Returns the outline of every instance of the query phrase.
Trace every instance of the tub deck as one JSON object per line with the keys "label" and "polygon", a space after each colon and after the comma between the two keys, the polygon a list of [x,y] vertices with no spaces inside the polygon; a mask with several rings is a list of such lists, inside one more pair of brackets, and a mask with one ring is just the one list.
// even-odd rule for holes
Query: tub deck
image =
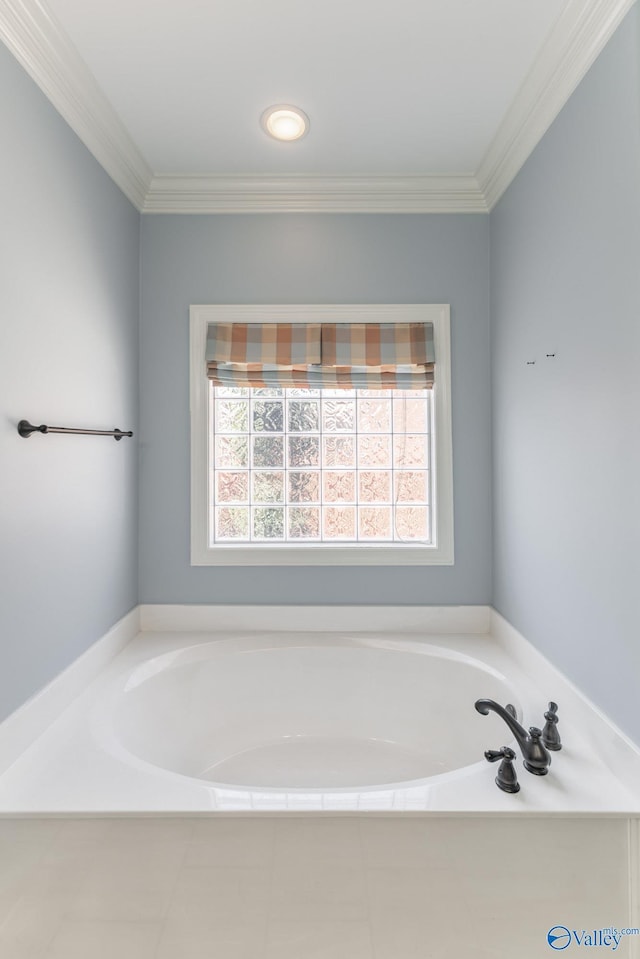
{"label": "tub deck", "polygon": [[[402,636],[402,641],[422,642],[481,660],[485,665],[507,676],[521,703],[525,725],[537,724],[549,698],[559,701],[563,750],[553,755],[550,773],[543,778],[530,775],[517,763],[521,791],[514,796],[501,792],[494,783],[496,768],[478,755],[478,761],[442,775],[395,784],[317,788],[254,788],[247,786],[225,786],[162,769],[131,755],[109,738],[108,719],[98,707],[117,677],[156,656],[221,638],[211,633],[144,632],[139,634],[0,778],[0,815],[106,815],[247,814],[392,815],[403,814],[475,816],[632,816],[640,814],[640,789],[633,788],[638,776],[637,751],[557,673],[532,673],[532,660],[514,650],[504,637],[487,634],[429,635],[422,638]],[[498,748],[511,738],[497,717],[477,717],[470,698],[468,722],[487,723],[486,748]]]}

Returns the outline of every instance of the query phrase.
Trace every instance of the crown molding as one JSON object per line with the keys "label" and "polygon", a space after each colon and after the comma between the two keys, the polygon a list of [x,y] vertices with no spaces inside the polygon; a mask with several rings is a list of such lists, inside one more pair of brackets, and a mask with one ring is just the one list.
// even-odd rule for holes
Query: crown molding
{"label": "crown molding", "polygon": [[228,214],[253,213],[487,213],[487,208],[474,176],[368,176],[248,176],[236,175],[182,176],[154,176],[142,210],[146,213]]}
{"label": "crown molding", "polygon": [[488,209],[492,209],[515,177],[625,16],[637,0],[569,0],[536,60],[511,104],[477,172],[477,179]]}
{"label": "crown molding", "polygon": [[38,0],[0,0],[0,38],[36,83],[84,144],[135,207],[141,210],[153,173],[111,105],[102,92],[92,74],[63,30]]}
{"label": "crown molding", "polygon": [[145,160],[69,38],[39,0],[0,0],[0,38],[131,202],[143,213],[169,214],[264,213],[486,213],[494,207],[636,0],[569,0],[503,120],[475,175],[411,176],[319,176],[155,175]]}

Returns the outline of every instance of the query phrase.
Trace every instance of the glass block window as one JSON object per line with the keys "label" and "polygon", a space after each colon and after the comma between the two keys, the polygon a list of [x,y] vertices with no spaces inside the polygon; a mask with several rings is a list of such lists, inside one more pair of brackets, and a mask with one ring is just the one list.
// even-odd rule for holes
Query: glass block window
{"label": "glass block window", "polygon": [[395,543],[430,544],[432,525],[432,395],[430,390],[344,390],[265,387],[261,388],[210,385],[210,545],[287,545],[306,546],[391,545]]}

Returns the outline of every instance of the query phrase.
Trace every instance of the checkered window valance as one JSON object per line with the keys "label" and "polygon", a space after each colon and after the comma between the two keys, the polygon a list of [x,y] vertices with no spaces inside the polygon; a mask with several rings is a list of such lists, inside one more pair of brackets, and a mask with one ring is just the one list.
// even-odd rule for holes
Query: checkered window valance
{"label": "checkered window valance", "polygon": [[221,323],[209,325],[207,339],[207,375],[215,386],[327,388],[336,389],[429,389],[433,387],[435,362],[432,323],[356,323],[350,324]]}

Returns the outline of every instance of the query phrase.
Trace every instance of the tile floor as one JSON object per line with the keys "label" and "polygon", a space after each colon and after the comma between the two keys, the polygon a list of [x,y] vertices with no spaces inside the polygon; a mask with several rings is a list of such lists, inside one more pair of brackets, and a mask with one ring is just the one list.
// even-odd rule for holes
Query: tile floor
{"label": "tile floor", "polygon": [[[220,818],[0,819],[0,958],[5,959],[467,959],[548,959],[553,955],[545,934],[555,924],[584,929],[629,924],[627,824],[624,820],[453,818]],[[629,957],[630,939],[622,941],[615,958]]]}

